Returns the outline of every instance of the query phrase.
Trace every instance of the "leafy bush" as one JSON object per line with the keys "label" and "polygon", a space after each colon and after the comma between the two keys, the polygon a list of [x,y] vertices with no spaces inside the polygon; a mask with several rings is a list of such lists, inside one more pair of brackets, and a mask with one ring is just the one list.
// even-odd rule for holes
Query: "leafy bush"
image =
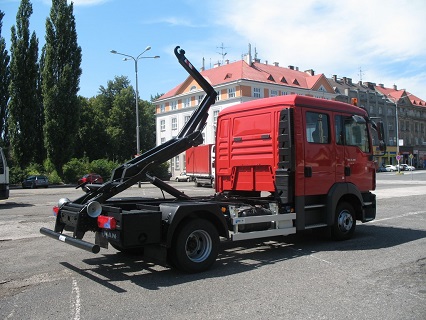
{"label": "leafy bush", "polygon": [[89,171],[89,163],[87,158],[77,159],[78,158],[73,158],[63,166],[63,170],[64,180],[65,183],[69,183],[76,184],[79,178],[80,178]]}
{"label": "leafy bush", "polygon": [[110,179],[112,171],[117,167],[120,165],[116,162],[105,159],[97,159],[99,160],[94,160],[90,163],[89,168],[90,172],[99,174],[103,177],[104,181],[106,181]]}

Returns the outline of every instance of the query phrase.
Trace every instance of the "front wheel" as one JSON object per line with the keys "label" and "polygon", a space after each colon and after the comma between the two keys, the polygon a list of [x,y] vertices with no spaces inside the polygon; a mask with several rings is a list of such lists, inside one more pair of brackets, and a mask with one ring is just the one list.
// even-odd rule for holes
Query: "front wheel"
{"label": "front wheel", "polygon": [[355,211],[353,207],[349,203],[343,202],[337,206],[335,214],[334,223],[332,227],[332,235],[333,239],[338,240],[346,240],[351,238],[355,230],[356,224],[356,220]]}
{"label": "front wheel", "polygon": [[170,257],[173,265],[184,272],[193,273],[204,271],[208,269],[215,261],[218,255],[219,241],[218,231],[212,223],[203,219],[194,219],[184,223],[184,225],[178,230],[171,249],[170,250]]}

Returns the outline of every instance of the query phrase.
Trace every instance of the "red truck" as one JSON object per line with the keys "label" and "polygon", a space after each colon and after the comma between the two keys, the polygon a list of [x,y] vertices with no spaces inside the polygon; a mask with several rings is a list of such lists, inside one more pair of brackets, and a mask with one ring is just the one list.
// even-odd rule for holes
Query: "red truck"
{"label": "red truck", "polygon": [[[177,136],[114,169],[110,179],[102,184],[88,184],[84,186],[87,192],[76,200],[60,199],[54,210],[56,217],[54,230],[40,228],[41,233],[68,244],[96,253],[109,245],[124,253],[143,253],[145,257],[156,260],[186,272],[199,272],[210,268],[217,258],[221,239],[232,241],[286,235],[309,229],[326,228],[336,240],[349,239],[355,231],[356,221],[367,222],[376,218],[376,197],[371,191],[377,186],[373,147],[374,138],[381,151],[385,150],[383,124],[372,120],[363,108],[339,102],[294,95],[255,100],[226,108],[218,115],[216,136],[215,193],[207,197],[191,197],[148,173],[151,165],[165,162],[192,147],[203,144],[202,131],[205,126],[210,106],[215,103],[217,93],[186,58],[183,51],[176,47],[175,54],[181,64],[206,93],[204,99]],[[144,174],[151,183],[172,196],[162,198],[128,198],[115,196],[139,181]],[[95,244],[82,239],[86,232],[95,232]]]}
{"label": "red truck", "polygon": [[204,185],[209,185],[214,187],[215,167],[215,146],[212,144],[206,144],[193,147],[187,150],[185,158],[186,160],[186,174],[194,182],[197,187]]}

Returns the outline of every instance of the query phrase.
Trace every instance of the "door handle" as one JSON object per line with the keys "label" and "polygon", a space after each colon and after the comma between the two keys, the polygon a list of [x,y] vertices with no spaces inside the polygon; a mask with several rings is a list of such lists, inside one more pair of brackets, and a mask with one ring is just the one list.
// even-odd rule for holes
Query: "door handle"
{"label": "door handle", "polygon": [[312,177],[312,167],[304,167],[304,176],[307,177]]}
{"label": "door handle", "polygon": [[345,166],[344,171],[345,176],[350,176],[351,174],[351,168],[349,166]]}

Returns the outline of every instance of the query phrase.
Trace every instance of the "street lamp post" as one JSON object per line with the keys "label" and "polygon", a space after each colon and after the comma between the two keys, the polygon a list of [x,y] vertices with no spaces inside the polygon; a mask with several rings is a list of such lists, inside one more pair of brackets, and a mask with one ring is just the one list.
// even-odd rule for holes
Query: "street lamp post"
{"label": "street lamp post", "polygon": [[127,57],[122,60],[127,61],[131,59],[135,62],[134,63],[136,80],[135,85],[135,90],[136,112],[136,131],[137,149],[137,153],[139,156],[140,152],[140,138],[139,127],[140,129],[139,122],[139,115],[138,96],[139,92],[138,91],[138,60],[146,58],[160,58],[160,56],[143,57],[142,55],[147,51],[151,49],[151,46],[147,46],[145,50],[136,57],[122,53],[118,52],[114,50],[109,51],[114,54],[118,54]]}
{"label": "street lamp post", "polygon": [[[397,158],[399,155],[399,127],[398,108],[398,103],[400,99],[401,99],[409,96],[413,94],[404,95],[406,96],[401,96],[401,98],[394,98],[389,94],[386,96],[393,102],[394,102],[396,110],[395,109],[396,123],[396,152]],[[398,173],[400,173],[400,160],[396,160],[398,161]]]}
{"label": "street lamp post", "polygon": [[[140,154],[140,135],[139,116],[138,94],[138,60],[143,59],[151,58],[155,59],[160,58],[160,56],[156,56],[146,57],[142,56],[145,52],[151,49],[151,46],[147,46],[143,52],[141,53],[136,57],[126,54],[118,52],[115,50],[110,50],[111,53],[120,55],[125,56],[124,61],[129,61],[131,58],[134,62],[135,74],[136,78],[135,87],[135,98],[136,104],[135,102],[136,114],[136,139],[137,147],[136,149],[138,157]],[[140,188],[140,184],[139,182],[139,186]]]}

